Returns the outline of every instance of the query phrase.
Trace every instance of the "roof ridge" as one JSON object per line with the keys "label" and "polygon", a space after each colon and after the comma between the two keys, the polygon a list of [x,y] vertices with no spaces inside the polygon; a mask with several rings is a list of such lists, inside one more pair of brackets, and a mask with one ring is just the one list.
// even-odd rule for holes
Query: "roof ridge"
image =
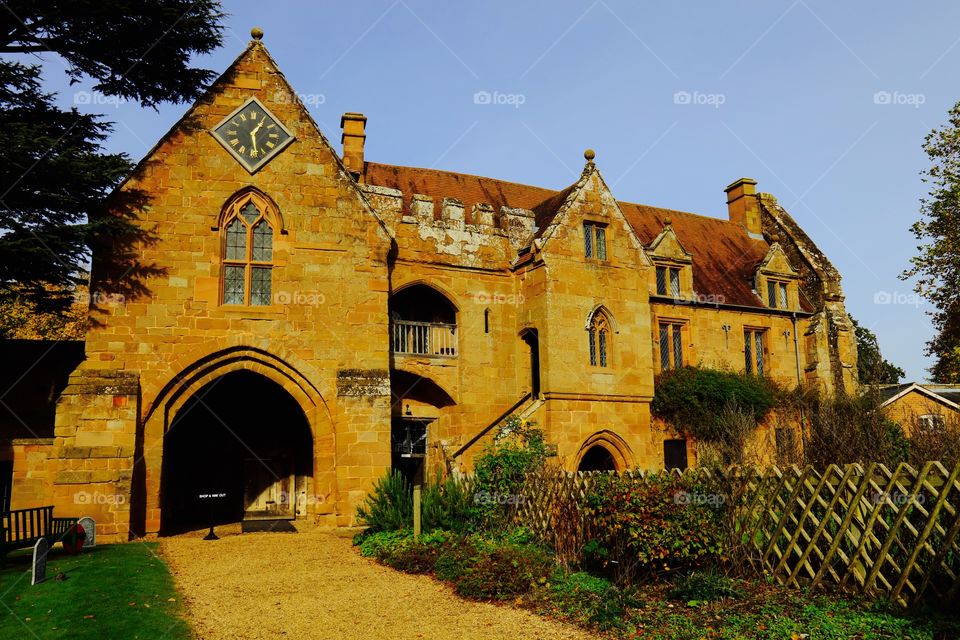
{"label": "roof ridge", "polygon": [[[576,182],[559,189],[516,182],[509,180],[476,174],[442,169],[383,163],[382,162],[366,161],[365,165],[376,165],[380,167],[406,170],[427,171],[452,176],[486,180],[513,186],[550,192],[549,196],[545,200],[556,196],[570,189]],[[618,204],[623,205],[653,209],[667,213],[692,216],[718,222],[731,223],[729,219],[677,209],[668,208],[656,205],[640,203],[617,199]]]}
{"label": "roof ridge", "polygon": [[475,174],[433,168],[391,164],[382,163],[378,162],[366,161],[367,165],[374,164],[383,167],[402,169],[409,169],[419,171],[427,171],[455,176],[488,180],[520,187],[537,189],[551,192],[551,195],[555,195],[568,187],[557,189],[547,187],[543,187],[497,178]]}

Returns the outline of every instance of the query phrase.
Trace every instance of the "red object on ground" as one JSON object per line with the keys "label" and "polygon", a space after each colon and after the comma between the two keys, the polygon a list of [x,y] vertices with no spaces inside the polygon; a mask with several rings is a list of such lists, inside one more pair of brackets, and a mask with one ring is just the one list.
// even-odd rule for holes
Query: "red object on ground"
{"label": "red object on ground", "polygon": [[68,531],[61,540],[64,550],[71,555],[76,555],[80,553],[83,547],[86,537],[86,533],[83,527],[78,524],[74,524]]}

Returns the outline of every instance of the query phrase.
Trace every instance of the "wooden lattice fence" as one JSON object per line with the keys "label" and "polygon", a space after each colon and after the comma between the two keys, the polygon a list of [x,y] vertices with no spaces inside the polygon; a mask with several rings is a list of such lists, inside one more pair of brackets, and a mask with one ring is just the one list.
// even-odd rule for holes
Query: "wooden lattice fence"
{"label": "wooden lattice fence", "polygon": [[[949,470],[938,462],[930,462],[917,469],[903,463],[892,470],[881,464],[832,465],[824,469],[795,466],[754,471],[731,468],[712,476],[703,470],[690,470],[684,473],[708,475],[716,487],[739,498],[723,506],[734,510],[737,535],[763,570],[784,585],[814,587],[826,583],[874,596],[884,596],[905,605],[924,599],[957,603],[960,589],[960,466]],[[553,545],[562,558],[575,558],[592,535],[592,522],[583,516],[583,503],[597,474],[550,471],[530,477],[515,515],[516,521]],[[648,476],[640,472],[628,472],[633,481],[644,482]]]}

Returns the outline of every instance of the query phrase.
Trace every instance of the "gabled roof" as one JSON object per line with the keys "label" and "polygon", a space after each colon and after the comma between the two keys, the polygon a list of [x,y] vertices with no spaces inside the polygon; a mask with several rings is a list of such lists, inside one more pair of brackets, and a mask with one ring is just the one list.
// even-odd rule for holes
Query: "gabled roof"
{"label": "gabled roof", "polygon": [[[768,254],[770,246],[765,240],[751,238],[740,225],[727,220],[633,203],[618,202],[624,215],[644,245],[648,247],[662,231],[667,217],[671,220],[672,226],[683,246],[693,256],[693,279],[695,291],[699,294],[721,296],[726,304],[766,308],[762,300],[753,290],[754,277],[758,266]],[[538,238],[547,228],[576,185],[558,191],[471,175],[431,169],[406,167],[366,162],[364,178],[367,184],[397,189],[403,192],[404,213],[408,213],[413,194],[431,195],[438,204],[443,198],[456,198],[462,201],[468,217],[475,203],[488,203],[498,212],[501,207],[522,208],[534,211]],[[522,255],[515,265],[531,261],[532,255]],[[804,311],[814,310],[806,300],[800,299]]]}
{"label": "gabled roof", "polygon": [[884,401],[880,407],[886,406],[907,395],[912,392],[916,392],[946,405],[955,410],[960,411],[960,385],[941,385],[937,384],[923,385],[916,383],[901,383],[903,384],[885,385],[879,387],[879,392]]}

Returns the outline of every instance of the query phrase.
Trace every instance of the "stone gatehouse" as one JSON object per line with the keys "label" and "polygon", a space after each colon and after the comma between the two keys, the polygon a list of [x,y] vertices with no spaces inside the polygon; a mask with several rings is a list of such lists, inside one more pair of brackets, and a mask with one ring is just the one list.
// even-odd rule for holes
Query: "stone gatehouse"
{"label": "stone gatehouse", "polygon": [[743,177],[726,188],[727,211],[722,219],[622,202],[611,193],[590,150],[578,181],[559,191],[445,171],[379,164],[365,158],[366,117],[344,113],[339,150],[320,130],[258,38],[156,145],[111,199],[111,215],[134,203],[143,238],[97,249],[90,291],[108,291],[132,271],[142,278],[120,303],[94,301],[82,358],[55,399],[55,423],[47,439],[13,439],[5,456],[12,463],[14,508],[54,503],[59,511],[95,516],[104,539],[156,533],[204,521],[210,504],[200,494],[223,494],[217,518],[305,517],[330,526],[351,525],[356,506],[376,479],[391,467],[466,470],[500,419],[513,413],[538,424],[561,464],[570,469],[682,466],[694,460],[696,446],[652,424],[649,408],[657,372],[687,364],[722,366],[769,376],[788,385],[808,381],[828,390],[856,385],[856,348],[836,270],[773,196],[755,192],[755,181]]}

